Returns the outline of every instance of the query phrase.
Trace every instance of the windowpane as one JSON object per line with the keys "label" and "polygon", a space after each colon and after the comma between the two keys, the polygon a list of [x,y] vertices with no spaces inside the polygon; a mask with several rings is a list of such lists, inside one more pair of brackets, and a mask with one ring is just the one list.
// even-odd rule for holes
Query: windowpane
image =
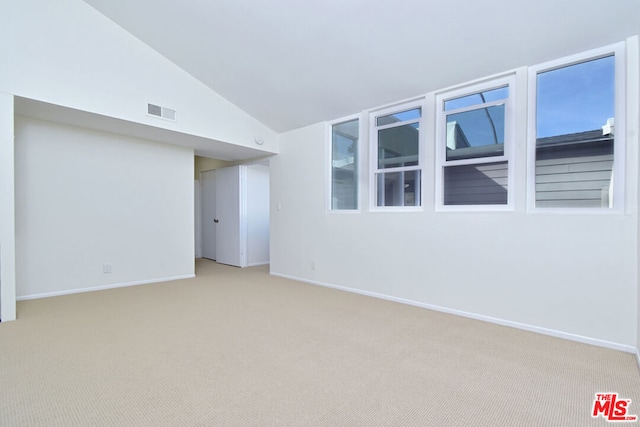
{"label": "windowpane", "polygon": [[418,165],[419,135],[419,127],[417,122],[410,124],[378,130],[378,168],[380,169]]}
{"label": "windowpane", "polygon": [[538,74],[537,79],[537,101],[536,120],[537,138],[574,134],[580,132],[601,129],[608,119],[614,117],[614,55],[560,68]]}
{"label": "windowpane", "polygon": [[508,86],[480,92],[474,94],[448,100],[444,102],[444,110],[449,111],[472,106],[500,100],[508,98],[509,94]]}
{"label": "windowpane", "polygon": [[508,146],[512,139],[510,130],[513,126],[513,121],[511,92],[516,77],[512,75],[468,89],[467,93],[460,97],[461,91],[457,90],[451,94],[442,94],[437,97],[438,103],[437,117],[438,129],[436,192],[440,206],[492,206],[510,207],[512,190],[508,185],[513,173],[510,157],[513,152]]}
{"label": "windowpane", "polygon": [[379,207],[392,206],[420,206],[420,176],[420,121],[423,109],[414,105],[406,105],[404,110],[400,106],[396,112],[379,116],[371,116],[372,130],[373,154],[377,155],[372,165],[375,190],[374,204]]}
{"label": "windowpane", "polygon": [[504,154],[504,127],[505,107],[504,104],[490,107],[476,109],[455,114],[447,115],[446,160],[468,159],[492,156],[500,156]]}
{"label": "windowpane", "polygon": [[536,207],[613,207],[614,101],[614,56],[606,57],[556,69],[538,74],[537,78],[536,139]]}
{"label": "windowpane", "polygon": [[376,184],[377,186],[377,206],[420,206],[420,170],[410,171],[383,173],[377,174]]}
{"label": "windowpane", "polygon": [[376,125],[379,126],[387,125],[403,121],[418,119],[421,117],[421,111],[420,107],[415,109],[409,110],[389,115],[383,116],[377,118]]}
{"label": "windowpane", "polygon": [[359,120],[355,119],[350,121],[338,124],[332,126],[332,154],[331,209],[337,210],[346,209],[357,209],[358,195],[357,164],[358,154]]}

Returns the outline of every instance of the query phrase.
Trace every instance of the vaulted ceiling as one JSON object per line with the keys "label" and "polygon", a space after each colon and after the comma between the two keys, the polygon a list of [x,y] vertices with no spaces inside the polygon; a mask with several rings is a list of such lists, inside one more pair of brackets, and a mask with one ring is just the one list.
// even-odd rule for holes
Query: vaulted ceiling
{"label": "vaulted ceiling", "polygon": [[640,32],[640,0],[630,0],[359,0],[84,0],[90,5],[202,82],[277,132],[281,132],[354,113],[524,65],[531,65],[619,41]]}

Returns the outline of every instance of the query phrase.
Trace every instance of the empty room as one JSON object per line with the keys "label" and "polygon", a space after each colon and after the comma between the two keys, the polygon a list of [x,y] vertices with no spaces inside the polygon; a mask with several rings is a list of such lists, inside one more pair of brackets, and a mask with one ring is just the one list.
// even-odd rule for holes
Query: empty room
{"label": "empty room", "polygon": [[1,426],[228,426],[343,426],[580,426],[637,423],[640,412],[640,150],[640,4],[637,0],[491,1],[275,0],[269,1],[25,0],[0,3],[0,403]]}

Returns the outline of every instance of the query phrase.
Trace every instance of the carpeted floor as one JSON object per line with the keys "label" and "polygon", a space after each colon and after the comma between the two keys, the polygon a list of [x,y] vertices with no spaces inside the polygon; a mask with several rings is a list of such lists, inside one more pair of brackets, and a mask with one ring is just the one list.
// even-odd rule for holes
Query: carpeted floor
{"label": "carpeted floor", "polygon": [[597,392],[618,392],[621,398],[633,399],[628,413],[640,416],[640,376],[634,355],[581,344],[418,308],[269,276],[267,267],[240,269],[198,259],[197,278],[186,280],[19,302],[18,321],[0,324],[0,426],[575,426],[608,425],[604,418],[591,418],[594,397]]}

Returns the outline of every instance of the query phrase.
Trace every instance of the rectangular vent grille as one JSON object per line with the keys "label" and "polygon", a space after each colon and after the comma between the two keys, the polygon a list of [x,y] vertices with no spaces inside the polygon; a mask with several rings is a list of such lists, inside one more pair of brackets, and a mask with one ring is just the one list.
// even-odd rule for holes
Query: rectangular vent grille
{"label": "rectangular vent grille", "polygon": [[176,111],[168,108],[162,107],[162,117],[171,120],[175,120]]}
{"label": "rectangular vent grille", "polygon": [[159,106],[154,105],[152,104],[148,104],[148,114],[160,117],[162,116],[161,112],[162,108]]}
{"label": "rectangular vent grille", "polygon": [[176,111],[165,107],[157,106],[159,105],[148,104],[148,114],[156,117],[163,118],[168,120],[175,121],[176,119]]}

